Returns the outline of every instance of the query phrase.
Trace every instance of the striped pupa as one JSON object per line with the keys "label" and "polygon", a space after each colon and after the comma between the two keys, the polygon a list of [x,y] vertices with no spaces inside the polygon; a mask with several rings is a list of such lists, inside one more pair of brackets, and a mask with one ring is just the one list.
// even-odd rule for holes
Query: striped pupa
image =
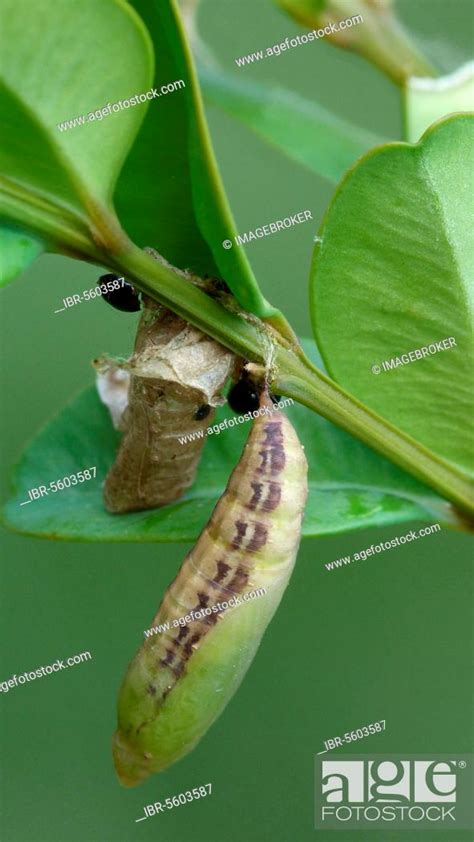
{"label": "striped pupa", "polygon": [[[169,630],[147,638],[131,663],[120,690],[118,706],[118,726],[113,743],[114,762],[121,784],[133,787],[153,773],[164,769],[191,750],[222,711],[242,680],[251,663],[265,630],[278,606],[293,570],[299,544],[304,506],[307,494],[307,464],[303,449],[291,424],[281,412],[275,410],[268,396],[263,395],[261,407],[263,414],[255,420],[241,458],[197,543],[186,557],[178,574],[166,592],[151,626],[169,623]],[[254,601],[243,601],[239,606],[214,613],[211,608],[234,597],[241,598],[259,588],[265,589],[264,595]],[[192,612],[203,612],[205,616],[177,623]]]}
{"label": "striped pupa", "polygon": [[[178,499],[194,480],[208,427],[212,422],[216,405],[223,402],[220,393],[233,369],[235,356],[221,345],[147,297],[143,296],[144,308],[138,329],[133,357],[121,366],[100,357],[96,362],[99,393],[108,405],[116,425],[124,433],[113,465],[107,475],[104,488],[104,502],[108,512],[119,513],[158,507]],[[124,381],[118,375],[129,374],[127,396],[124,409],[123,401]]]}

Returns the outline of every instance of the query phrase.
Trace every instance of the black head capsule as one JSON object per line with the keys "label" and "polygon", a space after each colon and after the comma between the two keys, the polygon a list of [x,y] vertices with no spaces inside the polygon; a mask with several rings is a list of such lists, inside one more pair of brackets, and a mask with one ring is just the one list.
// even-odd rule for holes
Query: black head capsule
{"label": "black head capsule", "polygon": [[109,273],[101,276],[97,282],[101,292],[102,297],[112,306],[116,309],[126,312],[134,312],[140,310],[140,300],[139,295],[131,284],[122,277]]}
{"label": "black head capsule", "polygon": [[227,400],[229,405],[234,412],[241,414],[252,412],[258,409],[260,404],[260,392],[255,383],[248,379],[244,378],[233,385],[227,396]]}
{"label": "black head capsule", "polygon": [[202,404],[197,410],[194,415],[194,420],[199,421],[197,420],[201,420],[205,418],[209,415],[211,411],[211,407],[207,404]]}

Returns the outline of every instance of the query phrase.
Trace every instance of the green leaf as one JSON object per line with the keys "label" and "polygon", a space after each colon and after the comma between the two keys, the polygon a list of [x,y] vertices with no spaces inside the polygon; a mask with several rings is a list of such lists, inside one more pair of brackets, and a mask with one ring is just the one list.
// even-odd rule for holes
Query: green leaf
{"label": "green leaf", "polygon": [[[120,175],[115,194],[115,203],[119,217],[131,238],[140,246],[153,246],[172,264],[183,269],[190,269],[199,274],[218,274],[218,270],[210,249],[199,229],[192,201],[192,175],[188,154],[189,124],[194,118],[193,102],[186,90],[181,88],[156,100],[148,110],[145,119]],[[190,76],[183,49],[169,3],[158,6],[150,0],[133,0],[133,6],[140,15],[153,37],[155,55],[159,56],[153,84],[157,88],[182,79],[189,91]]]}
{"label": "green leaf", "polygon": [[[84,0],[80,3],[57,4],[52,0],[40,0],[32,7],[27,0],[5,0],[5,19],[0,80],[0,110],[3,116],[0,151],[0,217],[45,238],[52,249],[78,255],[94,262],[120,268],[120,261],[132,248],[119,223],[111,203],[117,177],[144,117],[146,105],[141,103],[120,108],[122,101],[147,92],[153,84],[153,52],[149,34],[135,10],[124,0]],[[178,145],[190,166],[194,212],[216,261],[208,263],[211,273],[216,265],[242,306],[274,321],[284,333],[291,333],[280,313],[263,298],[241,247],[226,251],[221,242],[236,235],[235,228],[216,164],[203,111],[199,87],[175,4],[167,0],[137,0],[143,10],[155,10],[154,27],[165,40],[158,44],[161,53],[172,57],[187,87],[159,98],[151,107],[157,109],[180,99],[187,110],[183,131],[174,136],[180,122],[154,124],[144,141],[152,150],[157,131],[165,132],[168,151]],[[160,190],[160,172],[154,177],[153,162],[147,157],[147,185],[128,175],[137,194],[137,183],[147,190]],[[160,160],[165,177],[180,181],[179,159]],[[180,218],[179,206],[170,209],[169,223],[179,230]],[[180,240],[180,264],[188,266],[184,242]],[[118,112],[103,114],[101,108],[118,107]],[[154,236],[148,245],[158,245]]]}
{"label": "green leaf", "polygon": [[[417,145],[389,144],[366,156],[345,178],[328,209],[314,253],[311,282],[311,306],[314,331],[331,376],[357,398],[437,454],[466,471],[473,471],[472,434],[473,401],[472,288],[473,267],[472,226],[473,116],[455,116],[435,125]],[[433,353],[427,347],[453,336],[455,343]],[[394,358],[396,367],[373,374],[372,368]],[[422,358],[400,358],[417,349]]]}
{"label": "green leaf", "polygon": [[[12,495],[4,509],[5,525],[16,531],[45,538],[90,541],[113,541],[162,542],[194,540],[207,521],[240,455],[249,430],[247,423],[210,435],[206,443],[196,482],[180,501],[159,509],[124,515],[109,515],[103,507],[101,486],[108,470],[113,462],[119,438],[93,387],[84,392],[40,433],[28,447],[14,473]],[[450,507],[429,489],[328,422],[296,403],[286,410],[304,444],[309,465],[309,492],[303,534],[310,536],[345,532],[366,527],[405,522],[411,519],[425,519],[443,522],[451,522]],[[97,466],[97,479],[22,506],[29,489],[61,478],[93,465]],[[234,416],[227,408],[218,411],[215,423]],[[314,343],[310,339],[304,343],[309,353],[314,357]]]}
{"label": "green leaf", "polygon": [[[145,93],[151,84],[153,68],[152,49],[146,30],[136,14],[123,0],[83,0],[79,3],[58,3],[52,0],[3,0],[2,55],[0,78],[0,110],[2,114],[0,157],[0,179],[3,214],[17,221],[30,223],[39,214],[48,215],[54,229],[60,219],[89,239],[106,240],[110,237],[111,199],[117,176],[143,118],[146,106],[140,104],[107,116],[90,120],[90,113],[136,94]],[[66,128],[66,121],[85,117],[85,124]]]}
{"label": "green leaf", "polygon": [[374,146],[385,142],[385,138],[380,138],[335,116],[320,105],[280,86],[256,82],[247,77],[241,79],[227,73],[220,67],[203,66],[199,68],[199,75],[206,102],[219,107],[246,125],[282,152],[320,176],[337,183],[348,168],[360,156]]}
{"label": "green leaf", "polygon": [[16,229],[0,225],[0,287],[4,286],[13,280],[23,272],[36,258],[43,250],[44,246],[38,239]]}
{"label": "green leaf", "polygon": [[405,92],[405,120],[407,141],[416,142],[432,123],[454,112],[474,111],[474,62],[469,62],[461,67],[452,74],[434,79],[413,77],[408,82]]}
{"label": "green leaf", "polygon": [[[185,82],[185,88],[161,98],[150,112],[118,186],[117,201],[121,216],[141,245],[154,245],[170,261],[182,267],[210,274],[215,273],[224,278],[242,307],[261,317],[277,316],[278,312],[262,295],[243,248],[236,246],[227,250],[222,245],[224,240],[233,240],[237,232],[216,161],[205,116],[199,84],[177,6],[172,0],[133,0],[133,4],[145,22],[153,39],[157,61],[156,81],[160,84],[181,79]],[[156,187],[150,196],[150,178]],[[139,207],[143,199],[143,210]]]}

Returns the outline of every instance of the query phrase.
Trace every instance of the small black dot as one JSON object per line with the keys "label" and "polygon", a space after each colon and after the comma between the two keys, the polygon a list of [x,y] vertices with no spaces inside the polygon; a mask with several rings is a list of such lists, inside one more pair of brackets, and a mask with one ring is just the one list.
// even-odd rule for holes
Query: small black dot
{"label": "small black dot", "polygon": [[100,277],[97,282],[100,288],[103,299],[116,309],[126,312],[135,312],[140,310],[140,302],[139,295],[131,284],[121,277],[110,273]]}
{"label": "small black dot", "polygon": [[234,412],[239,413],[245,413],[254,411],[258,409],[260,404],[260,394],[257,386],[251,381],[247,379],[241,379],[232,387],[228,394],[227,398],[229,405]]}
{"label": "small black dot", "polygon": [[195,413],[194,418],[194,420],[201,420],[207,417],[211,411],[211,407],[207,404],[204,404],[199,407]]}

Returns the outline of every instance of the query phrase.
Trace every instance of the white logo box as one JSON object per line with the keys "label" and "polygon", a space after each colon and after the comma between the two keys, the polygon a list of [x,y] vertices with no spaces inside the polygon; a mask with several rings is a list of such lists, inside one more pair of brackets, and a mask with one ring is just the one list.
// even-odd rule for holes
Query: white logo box
{"label": "white logo box", "polygon": [[316,777],[315,792],[317,829],[363,829],[398,828],[410,830],[421,828],[460,830],[474,829],[472,810],[473,804],[473,755],[439,755],[435,754],[411,755],[343,755],[338,752],[331,757],[316,756]]}

